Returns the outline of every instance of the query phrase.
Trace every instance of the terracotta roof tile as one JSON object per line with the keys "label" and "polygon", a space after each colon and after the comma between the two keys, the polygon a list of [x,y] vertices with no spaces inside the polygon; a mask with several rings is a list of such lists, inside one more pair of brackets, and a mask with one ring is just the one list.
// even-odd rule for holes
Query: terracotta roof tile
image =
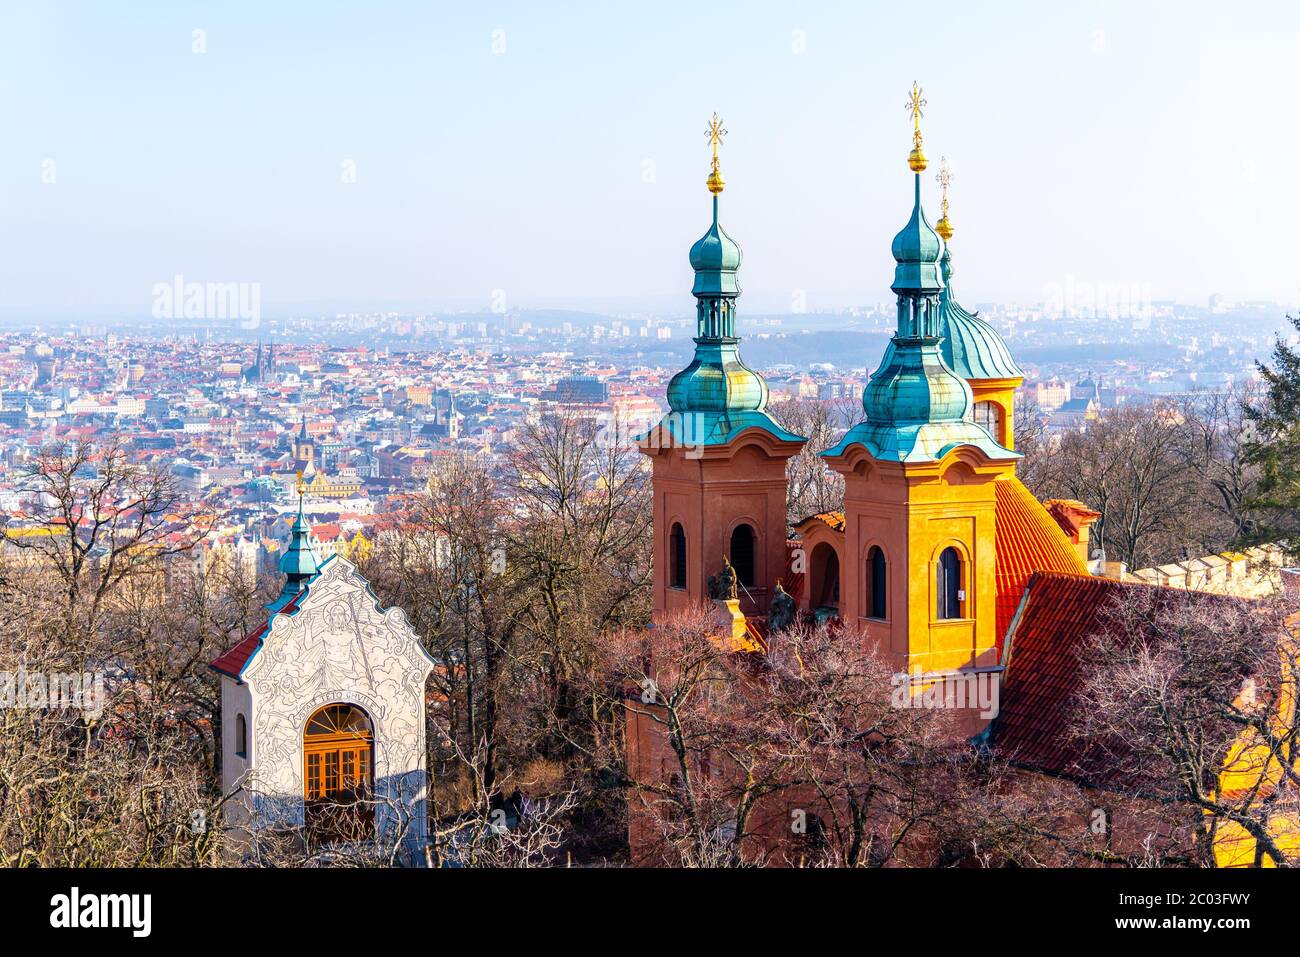
{"label": "terracotta roof tile", "polygon": [[998,479],[995,486],[996,564],[997,597],[996,604],[996,634],[1000,649],[1030,577],[1035,572],[1056,572],[1088,576],[1087,566],[1057,523],[1017,477]]}
{"label": "terracotta roof tile", "polygon": [[832,512],[819,513],[803,519],[795,525],[796,528],[802,527],[809,522],[816,520],[820,521],[827,525],[835,531],[844,531],[846,526],[845,514],[841,511],[834,511]]}
{"label": "terracotta roof tile", "polygon": [[1101,627],[1101,611],[1125,589],[1147,587],[1091,576],[1047,572],[1033,575],[1026,589],[1025,602],[1007,650],[1006,666],[999,713],[994,726],[994,745],[1011,760],[1050,772],[1085,776],[1099,782],[1108,771],[1068,736],[1074,713],[1073,697],[1081,685],[1084,663],[1080,654],[1085,641]]}
{"label": "terracotta roof tile", "polygon": [[[210,663],[209,667],[221,673],[238,680],[248,662],[260,648],[275,616],[272,615],[257,629],[250,633],[228,650]],[[306,593],[304,588],[276,614],[288,613],[296,610],[298,600]]]}

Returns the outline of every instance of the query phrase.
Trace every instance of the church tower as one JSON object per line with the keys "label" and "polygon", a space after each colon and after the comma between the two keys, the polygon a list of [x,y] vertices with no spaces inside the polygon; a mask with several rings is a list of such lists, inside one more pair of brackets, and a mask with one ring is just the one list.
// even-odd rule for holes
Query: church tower
{"label": "church tower", "polygon": [[963,321],[954,301],[944,296],[943,241],[921,208],[921,174],[927,166],[920,127],[924,99],[914,83],[909,104],[915,129],[908,164],[914,175],[914,204],[910,219],[892,242],[896,268],[892,289],[897,297],[897,330],[862,395],[866,421],[851,429],[837,446],[823,454],[831,468],[845,476],[844,567],[840,577],[842,619],[861,625],[868,637],[893,654],[901,667],[935,672],[995,665],[998,636],[995,525],[997,478],[1012,476],[1018,455],[973,420],[975,397],[970,384],[949,365],[944,353],[944,323]]}
{"label": "church tower", "polygon": [[786,464],[806,440],[785,430],[767,414],[768,388],[762,376],[747,367],[739,356],[735,314],[741,250],[719,223],[719,197],[725,186],[717,151],[726,132],[715,113],[707,131],[712,148],[712,166],[706,183],[713,199],[712,224],[690,250],[697,304],[697,328],[693,361],[670,381],[667,392],[670,410],[654,428],[638,439],[641,451],[653,460],[654,613],[657,618],[699,604],[708,597],[708,580],[722,569],[726,558],[735,569],[740,609],[747,615],[764,615],[786,559]]}
{"label": "church tower", "polygon": [[300,429],[294,442],[294,460],[304,470],[314,462],[315,446],[308,434],[304,415],[301,420]]}

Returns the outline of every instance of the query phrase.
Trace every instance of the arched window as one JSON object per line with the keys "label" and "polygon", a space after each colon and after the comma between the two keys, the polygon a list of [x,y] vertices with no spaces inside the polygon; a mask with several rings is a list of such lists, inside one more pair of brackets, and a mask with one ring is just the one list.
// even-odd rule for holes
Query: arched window
{"label": "arched window", "polygon": [[881,547],[873,546],[868,553],[866,565],[866,581],[867,617],[883,620],[887,618],[887,608],[886,597],[887,593],[886,560]]}
{"label": "arched window", "polygon": [[973,412],[974,422],[985,429],[995,441],[1002,442],[1002,409],[997,403],[990,401],[981,401],[974,404]]}
{"label": "arched window", "polygon": [[676,588],[685,588],[687,580],[687,559],[686,538],[684,530],[680,523],[674,523],[670,535],[670,586]]}
{"label": "arched window", "polygon": [[810,603],[814,613],[819,609],[838,609],[840,599],[839,566],[839,556],[834,547],[823,541],[815,546],[810,557],[809,570],[809,587]]}
{"label": "arched window", "polygon": [[755,578],[755,552],[754,531],[750,525],[742,523],[732,531],[730,546],[730,561],[734,568],[739,582],[748,587],[753,587]]}
{"label": "arched window", "polygon": [[937,569],[938,619],[958,619],[963,617],[963,608],[965,597],[962,581],[962,559],[956,548],[948,547],[940,555]]}
{"label": "arched window", "polygon": [[373,729],[368,716],[357,706],[345,704],[332,704],[319,709],[307,722],[303,738],[306,822],[311,839],[325,842],[355,840],[373,832],[373,808],[370,799],[373,786],[374,752]]}
{"label": "arched window", "polygon": [[235,730],[235,752],[238,757],[247,758],[247,728],[245,716],[241,713],[236,715]]}

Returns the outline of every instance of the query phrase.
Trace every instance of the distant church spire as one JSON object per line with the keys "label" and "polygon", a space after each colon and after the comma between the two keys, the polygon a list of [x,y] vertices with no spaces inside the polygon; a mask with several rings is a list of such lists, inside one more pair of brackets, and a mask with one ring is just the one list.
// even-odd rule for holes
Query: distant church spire
{"label": "distant church spire", "polygon": [[719,198],[726,185],[720,168],[719,147],[727,132],[715,112],[705,132],[712,150],[711,170],[705,184],[712,195],[712,223],[704,235],[691,247],[689,259],[695,275],[692,292],[697,300],[697,327],[694,360],[670,381],[666,395],[672,413],[664,423],[681,441],[691,444],[724,444],[742,429],[752,426],[762,427],[783,440],[802,441],[778,426],[765,411],[768,399],[768,387],[762,376],[745,365],[739,354],[735,322],[736,300],[741,291],[736,275],[742,260],[741,248],[720,226]]}

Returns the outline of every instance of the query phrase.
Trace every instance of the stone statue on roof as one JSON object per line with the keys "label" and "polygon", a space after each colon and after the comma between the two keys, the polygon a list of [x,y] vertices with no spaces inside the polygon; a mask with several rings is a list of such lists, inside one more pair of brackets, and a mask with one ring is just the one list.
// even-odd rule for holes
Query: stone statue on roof
{"label": "stone statue on roof", "polygon": [[717,575],[711,576],[708,581],[708,594],[711,599],[732,600],[737,599],[737,577],[734,569],[730,562],[728,557],[724,555],[722,568]]}
{"label": "stone statue on roof", "polygon": [[794,598],[785,591],[778,578],[770,603],[768,619],[768,626],[769,634],[783,631],[794,623],[796,615],[796,603]]}

